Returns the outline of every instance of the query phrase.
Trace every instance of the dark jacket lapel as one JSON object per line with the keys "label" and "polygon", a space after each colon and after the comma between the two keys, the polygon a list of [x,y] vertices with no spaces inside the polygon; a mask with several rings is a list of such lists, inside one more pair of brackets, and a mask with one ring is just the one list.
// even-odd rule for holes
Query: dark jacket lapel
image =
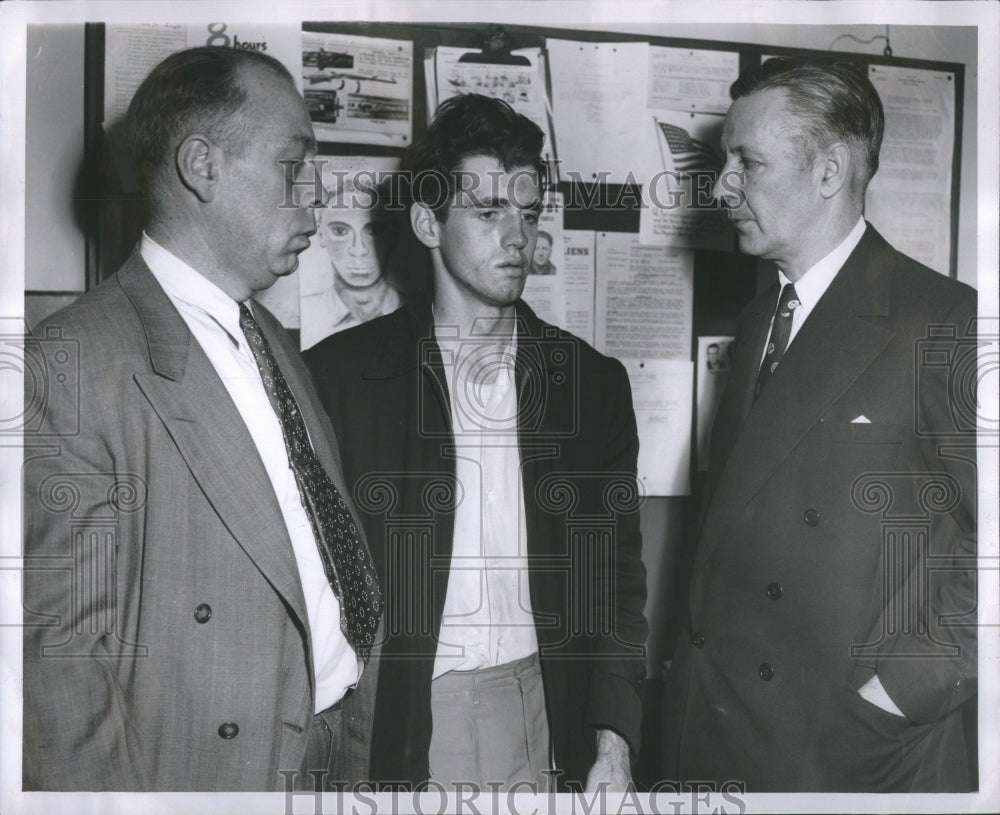
{"label": "dark jacket lapel", "polygon": [[[518,439],[529,555],[541,555],[557,548],[561,541],[550,540],[534,532],[542,528],[539,501],[536,496],[537,485],[542,478],[559,467],[559,441],[572,427],[578,406],[573,401],[574,389],[578,384],[573,371],[576,349],[568,347],[572,342],[545,325],[527,304],[519,300],[516,305],[517,352],[515,370],[518,401]],[[532,582],[537,582],[533,571]]]}
{"label": "dark jacket lapel", "polygon": [[[891,286],[892,250],[869,224],[862,239],[798,332],[768,385],[752,407],[740,427],[714,491],[702,532],[703,540],[715,544],[728,525],[813,426],[885,348],[894,334],[864,318],[887,313]],[[756,356],[744,360],[740,377],[756,378]],[[758,343],[750,353],[758,356],[763,343]]]}
{"label": "dark jacket lapel", "polygon": [[[362,369],[362,379],[382,382],[377,392],[385,405],[385,423],[395,440],[379,439],[380,448],[392,450],[393,471],[388,477],[395,480],[401,497],[398,505],[392,511],[397,517],[418,523],[429,521],[434,525],[429,550],[413,550],[421,560],[411,568],[433,582],[430,589],[433,602],[430,621],[435,637],[429,637],[423,628],[406,637],[411,651],[432,659],[436,649],[436,637],[442,618],[453,542],[455,497],[459,494],[455,479],[455,451],[448,386],[441,349],[435,341],[430,301],[419,300],[410,303],[383,321],[386,332]],[[401,423],[394,421],[401,413],[406,419]],[[425,595],[418,602],[427,602]]]}
{"label": "dark jacket lapel", "polygon": [[771,317],[776,305],[778,294],[778,286],[772,286],[749,305],[743,319],[733,350],[732,369],[711,430],[710,447],[709,490],[713,492],[739,434],[740,429],[753,404],[753,397],[762,349],[767,337]]}

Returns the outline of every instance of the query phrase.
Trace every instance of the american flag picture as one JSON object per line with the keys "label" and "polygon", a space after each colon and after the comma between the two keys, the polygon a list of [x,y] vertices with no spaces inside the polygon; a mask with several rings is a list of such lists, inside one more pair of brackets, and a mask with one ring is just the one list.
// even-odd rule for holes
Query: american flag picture
{"label": "american flag picture", "polygon": [[718,170],[721,163],[720,157],[715,149],[708,144],[692,137],[688,131],[680,126],[657,120],[657,124],[663,135],[675,168],[679,172],[689,172],[693,170]]}

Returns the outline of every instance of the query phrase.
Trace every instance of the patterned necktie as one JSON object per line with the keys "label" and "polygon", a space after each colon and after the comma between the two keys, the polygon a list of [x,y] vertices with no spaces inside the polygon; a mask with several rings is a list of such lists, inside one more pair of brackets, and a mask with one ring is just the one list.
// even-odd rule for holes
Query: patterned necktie
{"label": "patterned necktie", "polygon": [[310,443],[302,417],[288,385],[278,367],[268,343],[246,304],[240,304],[240,323],[261,375],[266,392],[280,423],[290,465],[294,473],[302,503],[310,522],[328,580],[341,605],[341,629],[359,657],[367,662],[375,639],[382,608],[382,598],[377,578],[369,552],[361,542],[357,527],[342,497],[321,465]]}
{"label": "patterned necktie", "polygon": [[794,310],[800,305],[793,284],[789,283],[783,286],[773,320],[769,340],[759,371],[755,389],[754,400],[758,397],[774,372],[787,348],[792,326]]}

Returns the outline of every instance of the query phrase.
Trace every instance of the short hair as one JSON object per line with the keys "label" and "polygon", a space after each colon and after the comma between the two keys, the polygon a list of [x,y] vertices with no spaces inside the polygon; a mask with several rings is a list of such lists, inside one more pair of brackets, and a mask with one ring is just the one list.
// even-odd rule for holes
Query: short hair
{"label": "short hair", "polygon": [[251,136],[254,123],[236,116],[247,102],[248,94],[239,73],[245,66],[258,65],[286,79],[294,86],[294,80],[285,66],[273,57],[256,51],[218,46],[201,46],[175,52],[154,67],[141,84],[132,99],[125,117],[126,136],[132,157],[145,180],[169,164],[171,151],[188,133],[201,132],[235,152],[242,152]]}
{"label": "short hair", "polygon": [[554,242],[552,236],[548,232],[541,230],[537,230],[537,239],[546,239],[551,246]]}
{"label": "short hair", "polygon": [[[335,218],[338,212],[349,210],[367,211],[374,217],[383,217],[390,213],[391,194],[394,173],[386,173],[383,177],[365,170],[358,171],[335,177],[334,182],[324,186],[324,205],[315,207],[317,223]],[[365,183],[355,183],[360,180]]]}
{"label": "short hair", "polygon": [[463,94],[447,100],[439,106],[425,136],[409,150],[403,164],[410,182],[412,199],[434,210],[440,220],[446,220],[449,202],[457,189],[456,171],[463,161],[471,156],[486,155],[497,159],[507,172],[520,167],[530,167],[538,173],[540,185],[545,186],[546,167],[541,155],[545,134],[536,124],[502,100],[476,94]]}
{"label": "short hair", "polygon": [[843,141],[860,152],[865,162],[865,173],[862,181],[866,185],[878,170],[880,149],[884,131],[884,111],[878,93],[861,68],[850,62],[771,58],[761,65],[743,72],[730,88],[730,96],[734,100],[768,89],[784,88],[787,92],[789,103],[802,122],[802,136],[812,151],[838,140]]}

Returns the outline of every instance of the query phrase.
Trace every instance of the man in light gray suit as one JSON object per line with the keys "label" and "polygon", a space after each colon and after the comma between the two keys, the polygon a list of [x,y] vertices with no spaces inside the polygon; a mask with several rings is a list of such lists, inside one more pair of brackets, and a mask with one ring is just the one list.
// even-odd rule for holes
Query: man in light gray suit
{"label": "man in light gray suit", "polygon": [[144,80],[129,109],[126,125],[146,182],[151,214],[139,246],[116,275],[46,321],[27,343],[27,360],[48,386],[35,431],[46,446],[30,445],[25,454],[24,788],[66,790],[273,790],[355,782],[366,777],[381,600],[368,552],[344,483],[335,438],[294,345],[275,318],[250,298],[294,270],[316,227],[309,206],[290,203],[297,168],[316,151],[309,114],[287,70],[269,56],[226,48],[196,48],[169,56]]}

